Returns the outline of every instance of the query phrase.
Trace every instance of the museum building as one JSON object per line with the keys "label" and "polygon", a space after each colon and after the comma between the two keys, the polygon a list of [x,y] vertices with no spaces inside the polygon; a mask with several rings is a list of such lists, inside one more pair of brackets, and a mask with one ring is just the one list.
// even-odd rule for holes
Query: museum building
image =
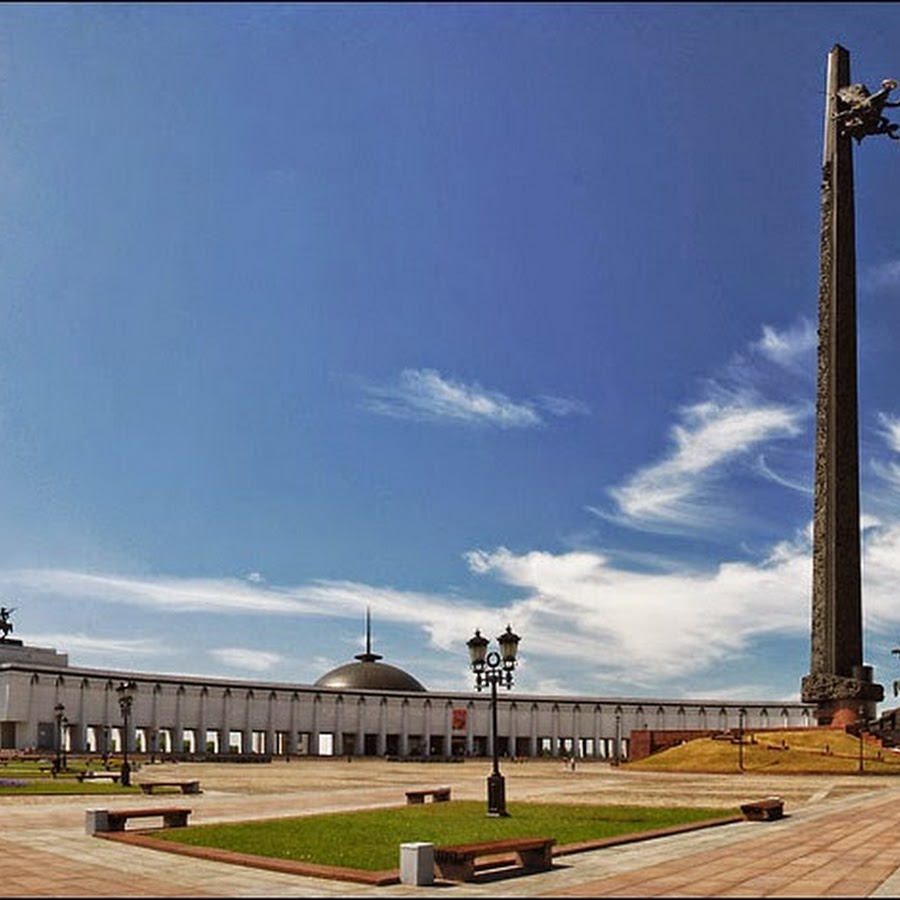
{"label": "museum building", "polygon": [[[369,646],[351,662],[335,668],[310,685],[91,668],[69,665],[67,654],[52,649],[24,646],[21,641],[0,640],[0,750],[28,750],[102,754],[128,751],[189,759],[262,758],[277,756],[384,756],[400,758],[446,758],[493,755],[489,693],[429,691],[410,673],[381,661]],[[814,705],[799,703],[521,694],[513,690],[498,693],[497,750],[500,756],[626,759],[634,732],[695,732],[806,727],[815,724]]]}

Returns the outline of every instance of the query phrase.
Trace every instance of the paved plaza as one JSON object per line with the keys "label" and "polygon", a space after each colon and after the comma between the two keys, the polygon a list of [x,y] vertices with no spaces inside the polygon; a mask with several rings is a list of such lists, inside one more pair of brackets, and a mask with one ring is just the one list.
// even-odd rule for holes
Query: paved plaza
{"label": "paved plaza", "polygon": [[349,897],[362,896],[625,897],[900,896],[900,782],[891,777],[848,775],[844,776],[680,775],[639,773],[588,761],[569,771],[561,761],[535,761],[504,765],[509,803],[514,815],[516,800],[736,807],[744,802],[775,794],[785,799],[785,818],[774,822],[740,822],[699,831],[558,857],[550,871],[524,875],[504,871],[480,873],[474,883],[417,887],[401,884],[378,887],[293,875],[175,855],[95,838],[84,833],[84,809],[97,806],[190,805],[193,823],[230,821],[402,804],[407,787],[450,784],[454,798],[483,800],[489,763],[481,760],[458,763],[394,763],[377,760],[309,760],[240,765],[191,764],[144,766],[138,779],[200,778],[204,793],[190,797],[172,794],[134,797],[3,797],[0,848],[4,861],[0,895],[12,897]]}

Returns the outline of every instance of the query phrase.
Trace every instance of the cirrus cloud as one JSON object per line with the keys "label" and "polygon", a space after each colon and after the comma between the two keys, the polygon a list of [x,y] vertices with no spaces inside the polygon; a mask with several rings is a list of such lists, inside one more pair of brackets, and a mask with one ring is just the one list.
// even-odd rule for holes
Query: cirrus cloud
{"label": "cirrus cloud", "polygon": [[256,649],[235,647],[223,647],[210,650],[209,654],[218,662],[231,668],[245,670],[258,673],[269,671],[277,664],[281,662],[283,658],[280,654]]}
{"label": "cirrus cloud", "polygon": [[726,463],[776,438],[793,437],[801,432],[805,411],[783,405],[767,404],[754,405],[748,398],[734,397],[724,403],[708,401],[681,410],[682,421],[671,428],[672,448],[668,456],[658,462],[640,469],[622,484],[608,490],[618,507],[620,521],[638,527],[686,526],[699,524],[708,514],[708,508],[701,502],[704,484]]}
{"label": "cirrus cloud", "polygon": [[783,331],[764,324],[761,337],[727,360],[718,378],[704,380],[700,398],[680,408],[669,431],[670,445],[663,458],[643,466],[606,491],[616,504],[613,512],[589,506],[590,511],[628,527],[665,532],[715,528],[722,519],[734,515],[728,504],[726,479],[737,466],[782,485],[799,483],[793,476],[776,475],[769,465],[760,465],[768,448],[803,435],[814,411],[808,397],[808,376],[817,339],[814,327],[805,319]]}
{"label": "cirrus cloud", "polygon": [[444,376],[434,369],[404,369],[396,379],[382,384],[367,384],[364,389],[368,397],[367,406],[370,411],[395,418],[472,425],[491,426],[503,429],[532,428],[544,424],[541,412],[558,417],[587,413],[587,406],[578,400],[550,395],[542,395],[534,400],[514,401],[500,391],[485,389],[477,383],[468,384]]}

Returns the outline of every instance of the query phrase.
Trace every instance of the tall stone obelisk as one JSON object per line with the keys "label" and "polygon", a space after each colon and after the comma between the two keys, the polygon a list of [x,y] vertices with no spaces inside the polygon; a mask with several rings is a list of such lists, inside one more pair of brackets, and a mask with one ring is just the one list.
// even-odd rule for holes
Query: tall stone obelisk
{"label": "tall stone obelisk", "polygon": [[818,724],[842,725],[873,717],[884,694],[882,686],[873,683],[872,667],[863,665],[860,540],[855,238],[852,140],[875,134],[896,135],[881,113],[894,82],[883,82],[882,91],[872,96],[863,85],[850,85],[849,52],[838,44],[829,52],[827,69],[821,214],[816,434],[811,643],[811,667],[801,686],[802,701],[816,704]]}

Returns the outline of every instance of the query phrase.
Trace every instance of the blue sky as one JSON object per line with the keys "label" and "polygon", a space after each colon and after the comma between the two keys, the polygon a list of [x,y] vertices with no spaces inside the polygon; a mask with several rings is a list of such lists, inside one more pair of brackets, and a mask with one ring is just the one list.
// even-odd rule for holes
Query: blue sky
{"label": "blue sky", "polygon": [[[465,642],[477,626],[492,636],[510,623],[522,637],[518,689],[603,695],[796,699],[808,664],[820,166],[826,54],[836,42],[849,48],[854,81],[900,78],[900,6],[892,4],[239,4],[4,4],[0,19],[0,598],[15,608],[15,637],[68,652],[74,664],[308,683],[361,650],[366,607],[371,608],[375,649],[434,689],[469,690]],[[895,350],[900,339],[900,145],[879,137],[856,150],[865,657],[889,687],[900,633],[900,413]]]}

